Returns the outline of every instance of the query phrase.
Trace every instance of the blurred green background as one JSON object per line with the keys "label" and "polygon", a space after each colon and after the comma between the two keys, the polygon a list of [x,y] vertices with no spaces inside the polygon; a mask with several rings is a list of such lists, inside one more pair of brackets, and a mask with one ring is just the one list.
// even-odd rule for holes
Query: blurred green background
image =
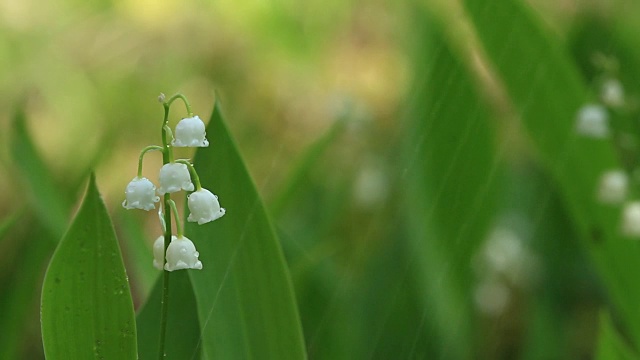
{"label": "blurred green background", "polygon": [[[580,359],[634,353],[640,317],[632,306],[640,296],[626,294],[639,266],[623,267],[639,253],[637,243],[617,237],[620,207],[601,210],[594,203],[596,176],[614,162],[633,175],[639,154],[638,95],[640,77],[639,2],[616,0],[533,0],[521,6],[535,28],[523,26],[517,11],[500,13],[501,1],[411,1],[234,1],[66,0],[60,1],[0,0],[0,335],[0,359],[42,359],[39,320],[39,292],[46,263],[78,204],[90,168],[96,169],[97,180],[119,235],[136,307],[145,301],[157,274],[152,267],[150,245],[160,231],[155,214],[126,212],[121,206],[124,188],[135,174],[139,149],[158,142],[163,110],[156,96],[183,92],[202,119],[208,119],[217,98],[278,233],[293,282],[309,359],[491,358]],[[597,144],[577,144],[570,134],[579,104],[597,100],[600,77],[614,75],[624,85],[628,108],[611,116],[619,136]],[[152,174],[162,165],[159,157],[148,156],[144,174]],[[172,107],[173,122],[184,115],[180,106]],[[614,70],[602,66],[601,57],[617,63]],[[605,250],[591,244],[604,237]],[[180,149],[178,157],[190,157],[192,152]],[[633,179],[631,199],[639,193]],[[207,135],[214,147],[216,133]]]}

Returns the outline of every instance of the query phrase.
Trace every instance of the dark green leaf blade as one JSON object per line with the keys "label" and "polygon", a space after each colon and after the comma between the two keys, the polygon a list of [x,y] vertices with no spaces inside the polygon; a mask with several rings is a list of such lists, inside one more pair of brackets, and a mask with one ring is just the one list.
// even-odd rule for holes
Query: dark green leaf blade
{"label": "dark green leaf blade", "polygon": [[41,313],[42,331],[45,354],[48,359],[137,359],[135,319],[129,285],[118,243],[106,208],[97,188],[94,175],[92,174],[84,201],[72,224],[55,251],[45,275],[42,296]]}
{"label": "dark green leaf blade", "polygon": [[203,263],[203,270],[190,272],[198,304],[203,340],[202,348],[206,358],[281,359],[302,359],[306,357],[300,323],[289,276],[280,247],[257,191],[232,138],[224,123],[218,103],[206,130],[211,146],[197,150],[194,163],[204,187],[219,195],[222,206],[227,208],[227,214],[215,222],[202,225],[187,223],[186,235],[193,240],[200,253],[200,259]]}
{"label": "dark green leaf blade", "polygon": [[[200,331],[196,301],[191,282],[187,271],[177,271],[170,274],[168,307],[167,329],[164,352],[167,359],[200,359]],[[159,355],[160,320],[163,280],[161,275],[157,280],[149,297],[137,316],[138,350],[140,360],[151,359],[157,359]]]}

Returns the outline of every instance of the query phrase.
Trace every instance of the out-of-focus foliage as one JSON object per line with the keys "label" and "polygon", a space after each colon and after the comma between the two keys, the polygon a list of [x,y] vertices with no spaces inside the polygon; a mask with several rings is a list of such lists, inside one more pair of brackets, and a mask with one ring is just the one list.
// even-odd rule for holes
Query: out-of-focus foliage
{"label": "out-of-focus foliage", "polygon": [[[258,326],[272,304],[282,305],[289,324],[300,322],[307,357],[314,359],[409,358],[635,358],[640,348],[640,288],[635,286],[640,242],[621,235],[622,205],[599,204],[597,194],[601,173],[620,167],[630,176],[628,201],[639,200],[640,98],[639,4],[627,1],[474,0],[336,1],[275,2],[239,1],[60,0],[55,2],[0,0],[0,211],[0,359],[38,359],[43,357],[38,307],[45,268],[80,202],[89,172],[94,169],[119,240],[142,335],[138,339],[141,358],[156,356],[157,271],[151,267],[151,243],[160,233],[157,214],[122,210],[123,189],[135,174],[139,149],[157,142],[163,107],[154,100],[161,93],[184,92],[197,115],[206,120],[216,100],[224,106],[226,127],[220,122],[209,128],[213,164],[197,165],[214,193],[220,185],[236,203],[219,194],[228,214],[217,222],[194,230],[208,239],[201,252],[218,258],[200,273],[176,275],[177,300],[189,307],[174,311],[170,323],[179,323],[182,315],[201,325],[174,331],[166,352],[177,358],[208,358],[230,337],[241,353],[257,342],[266,349],[289,336],[299,345],[299,333],[266,331]],[[583,104],[602,102],[602,84],[613,78],[623,86],[624,106],[607,108],[612,136],[602,140],[588,139],[576,131],[576,114]],[[240,300],[239,322],[226,337],[216,335],[226,322],[202,325],[202,321],[216,321],[235,298]],[[249,172],[226,168],[227,130],[243,157],[230,162]],[[161,164],[158,153],[145,157],[144,175],[155,181]],[[246,299],[271,273],[279,286],[255,299]],[[250,249],[234,243],[233,236],[244,229],[252,236]],[[172,107],[171,125],[185,115],[179,106]],[[176,149],[177,158],[192,158],[192,150]],[[305,356],[297,344],[291,356]],[[295,297],[288,294],[290,277]],[[249,212],[255,202],[259,215]]]}

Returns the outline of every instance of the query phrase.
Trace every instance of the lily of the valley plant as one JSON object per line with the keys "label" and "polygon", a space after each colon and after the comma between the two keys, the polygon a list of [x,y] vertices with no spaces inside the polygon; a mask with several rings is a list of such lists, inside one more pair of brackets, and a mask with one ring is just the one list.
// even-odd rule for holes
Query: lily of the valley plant
{"label": "lily of the valley plant", "polygon": [[[125,209],[139,209],[147,211],[154,209],[161,196],[164,207],[160,205],[158,213],[164,234],[156,239],[153,246],[154,266],[163,272],[163,295],[161,321],[160,358],[163,358],[166,326],[169,272],[186,269],[202,269],[203,265],[199,258],[199,254],[193,242],[185,236],[175,203],[171,198],[171,194],[182,191],[190,192],[187,203],[190,213],[186,221],[196,222],[200,225],[219,219],[225,214],[225,209],[220,207],[218,197],[208,190],[202,187],[196,171],[192,163],[185,159],[174,160],[173,147],[207,147],[209,143],[206,136],[204,123],[198,116],[194,116],[186,97],[179,93],[167,99],[161,94],[159,100],[164,106],[164,117],[161,129],[162,146],[154,145],[145,147],[140,153],[137,174],[127,186],[125,192],[126,198],[122,204]],[[143,157],[149,151],[161,151],[163,160],[163,165],[159,174],[159,188],[150,180],[143,176]],[[178,99],[184,102],[188,116],[179,121],[175,129],[175,136],[169,125],[168,117],[171,104]],[[171,232],[171,215],[172,211],[176,225],[176,235]]]}

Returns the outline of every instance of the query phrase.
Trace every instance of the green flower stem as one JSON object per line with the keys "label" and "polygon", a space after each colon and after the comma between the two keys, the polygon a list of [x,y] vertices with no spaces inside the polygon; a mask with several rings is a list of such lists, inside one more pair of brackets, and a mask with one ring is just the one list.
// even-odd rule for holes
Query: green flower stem
{"label": "green flower stem", "polygon": [[[165,124],[163,127],[163,137],[167,137],[165,138],[167,139],[163,140],[166,148],[169,153],[168,160],[169,158],[169,162],[174,162],[173,151],[173,145],[172,147],[171,142],[173,139],[173,134],[169,126]],[[171,141],[169,139],[170,137]]]}
{"label": "green flower stem", "polygon": [[179,159],[174,162],[179,163],[186,164],[188,168],[197,191],[202,189],[199,177],[193,165],[190,161],[183,159]]}
{"label": "green flower stem", "polygon": [[[169,278],[170,272],[163,269],[163,290],[161,304],[161,317],[160,328],[159,351],[159,359],[161,360],[165,358],[165,345],[167,324],[168,312],[169,288]],[[171,214],[172,209],[170,204],[173,203],[168,192],[164,196],[165,211],[164,216],[164,221],[166,225],[166,230],[164,234],[164,250],[165,254],[172,237]]]}
{"label": "green flower stem", "polygon": [[182,225],[179,218],[178,213],[175,202],[173,200],[169,200],[169,202],[173,211],[176,224],[177,232],[177,237],[180,238],[183,236],[183,230]]}
{"label": "green flower stem", "polygon": [[143,149],[140,154],[139,159],[138,167],[138,171],[137,175],[139,179],[142,175],[143,159],[145,154],[150,151],[164,151],[164,148],[160,146],[152,145],[153,146],[148,146]]}
{"label": "green flower stem", "polygon": [[[169,280],[170,272],[165,270],[163,272],[163,285],[161,305],[160,335],[159,344],[159,359],[162,360],[165,356],[165,347],[167,323],[168,311],[169,289]],[[167,134],[166,125],[168,124],[169,106],[167,103],[163,103],[164,113],[164,118],[162,126],[163,158],[163,165],[171,162],[173,156],[171,146],[167,139]],[[164,205],[165,211],[164,216],[164,220],[166,227],[164,234],[164,250],[165,254],[171,240],[172,235],[171,216],[172,209],[170,204],[171,200],[169,193],[164,193]]]}
{"label": "green flower stem", "polygon": [[192,117],[193,115],[190,104],[186,98],[183,94],[178,93],[174,95],[168,100],[164,103],[167,107],[171,105],[171,103],[177,99],[181,99],[184,103],[189,117]]}

